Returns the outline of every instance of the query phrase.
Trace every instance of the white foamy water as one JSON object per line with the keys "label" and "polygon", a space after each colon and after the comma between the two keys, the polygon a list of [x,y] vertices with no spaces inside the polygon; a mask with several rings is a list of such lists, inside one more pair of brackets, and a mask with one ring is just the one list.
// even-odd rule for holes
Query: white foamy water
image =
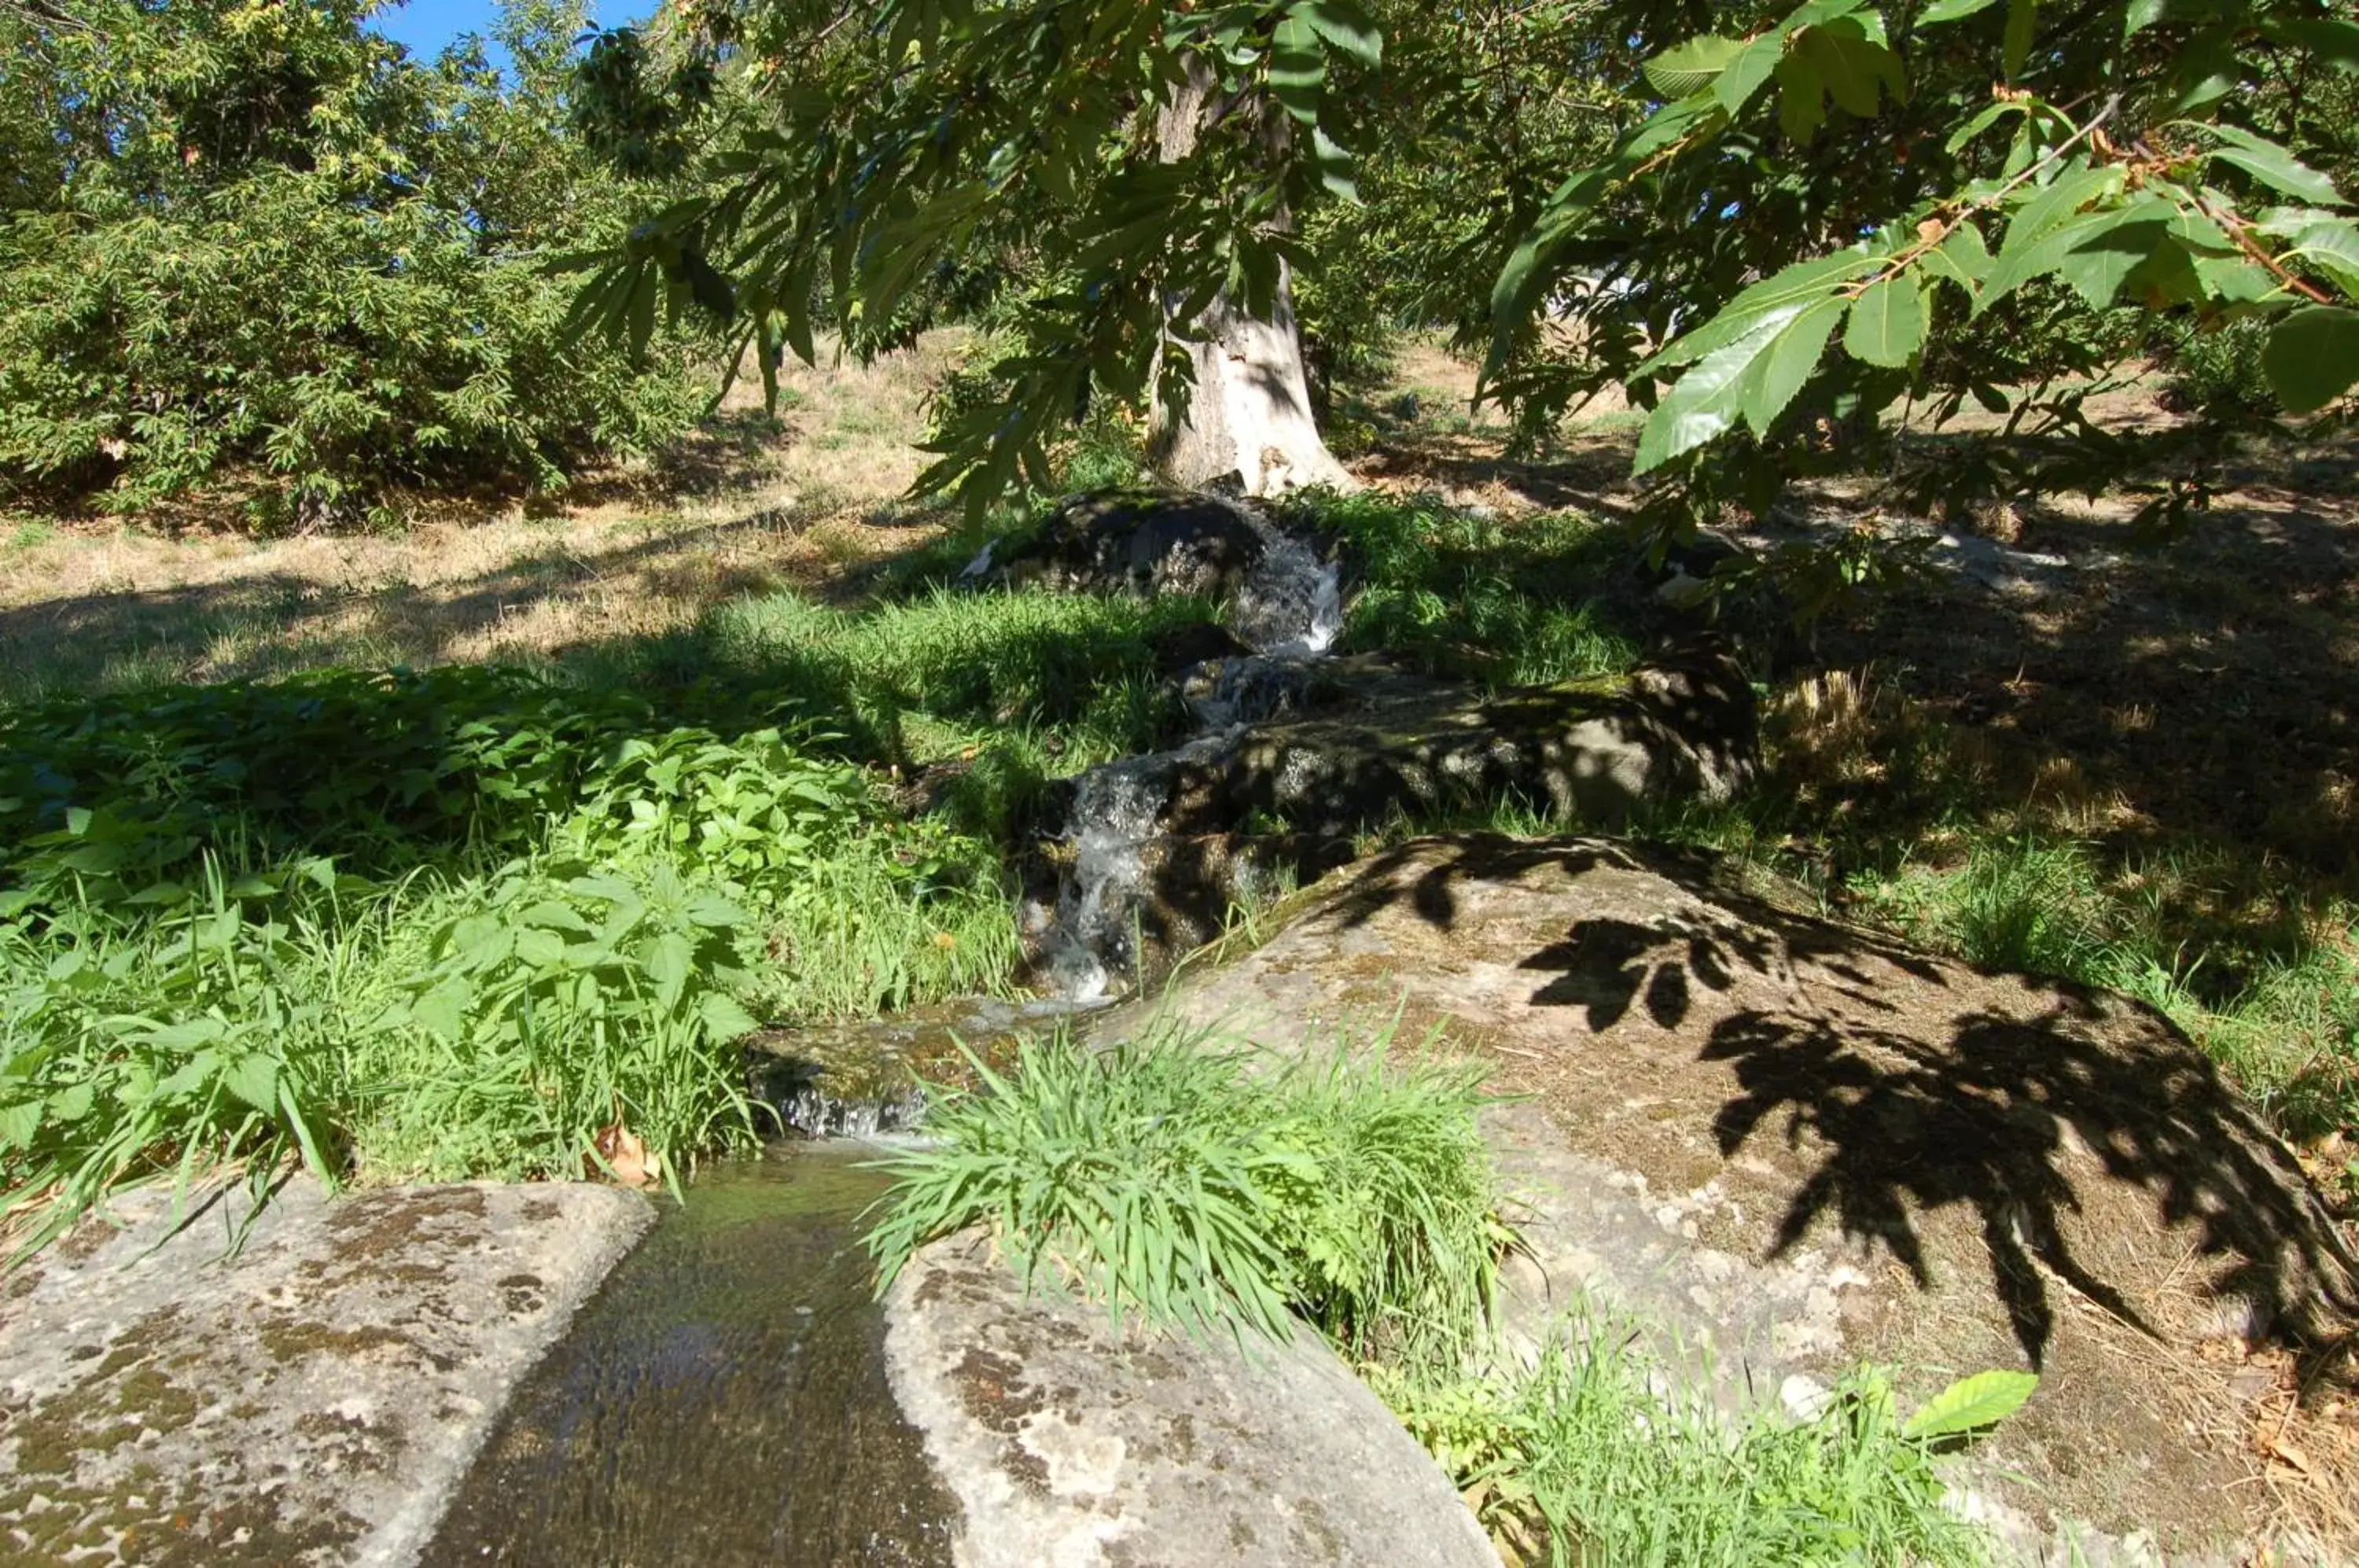
{"label": "white foamy water", "polygon": [[[1283,533],[1249,511],[1245,515],[1265,546],[1231,606],[1228,626],[1257,657],[1230,661],[1212,698],[1196,704],[1204,731],[1180,747],[1104,765],[1080,775],[1061,837],[1073,846],[1074,856],[1040,942],[1049,978],[1058,995],[1078,1004],[1103,998],[1135,975],[1139,962],[1138,917],[1147,891],[1149,853],[1161,836],[1174,778],[1185,764],[1214,761],[1242,736],[1240,720],[1259,717],[1299,682],[1299,665],[1324,657],[1342,634],[1343,617],[1339,568],[1302,539]],[[978,579],[993,569],[988,548],[967,570]]]}
{"label": "white foamy water", "polygon": [[1161,834],[1161,820],[1176,774],[1185,765],[1213,760],[1235,741],[1238,731],[1220,730],[1168,751],[1127,758],[1088,770],[1078,778],[1064,836],[1074,847],[1074,862],[1060,889],[1055,914],[1042,942],[1050,980],[1059,995],[1076,1004],[1100,1000],[1138,963],[1136,919],[1144,890],[1147,851]]}

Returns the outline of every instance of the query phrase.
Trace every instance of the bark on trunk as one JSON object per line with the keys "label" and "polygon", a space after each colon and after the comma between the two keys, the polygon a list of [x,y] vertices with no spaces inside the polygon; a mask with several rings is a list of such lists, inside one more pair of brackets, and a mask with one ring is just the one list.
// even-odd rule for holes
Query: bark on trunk
{"label": "bark on trunk", "polygon": [[[1193,326],[1201,342],[1167,336],[1164,350],[1190,354],[1195,384],[1183,416],[1158,403],[1155,412],[1151,448],[1166,478],[1180,486],[1198,487],[1236,474],[1248,495],[1265,495],[1321,484],[1348,490],[1357,484],[1324,444],[1314,418],[1299,327],[1292,306],[1289,271],[1282,264],[1268,318],[1251,317],[1223,291]],[[1162,160],[1176,162],[1192,154],[1211,107],[1216,78],[1201,61],[1190,60],[1188,84],[1162,114],[1158,126]]]}

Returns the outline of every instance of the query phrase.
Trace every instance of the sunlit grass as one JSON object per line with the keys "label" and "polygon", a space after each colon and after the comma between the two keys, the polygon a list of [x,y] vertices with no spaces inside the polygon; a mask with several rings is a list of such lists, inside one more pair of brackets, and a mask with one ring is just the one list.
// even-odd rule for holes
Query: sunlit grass
{"label": "sunlit grass", "polygon": [[1579,1315],[1561,1325],[1531,1362],[1473,1376],[1430,1367],[1367,1368],[1372,1383],[1457,1483],[1511,1562],[1586,1568],[1782,1568],[1788,1564],[1972,1564],[1987,1560],[1986,1541],[1945,1511],[1930,1440],[1911,1433],[1881,1375],[1857,1371],[1832,1391],[1822,1410],[1806,1420],[1760,1408],[1732,1418],[1698,1390],[1675,1391],[1631,1326]]}
{"label": "sunlit grass", "polygon": [[1113,1313],[1209,1334],[1247,1329],[1283,1339],[1296,1312],[1342,1343],[1365,1352],[1457,1354],[1484,1332],[1505,1229],[1475,1115],[1482,1067],[1431,1058],[1389,1062],[1387,1033],[1297,1058],[1276,1057],[1208,1033],[1156,1023],[1135,1040],[1097,1051],[1063,1037],[1026,1048],[1005,1076],[977,1064],[982,1088],[940,1097],[927,1116],[929,1145],[889,1162],[896,1181],[870,1240],[886,1286],[924,1242],[975,1224],[986,1226],[1030,1280],[1078,1283]]}

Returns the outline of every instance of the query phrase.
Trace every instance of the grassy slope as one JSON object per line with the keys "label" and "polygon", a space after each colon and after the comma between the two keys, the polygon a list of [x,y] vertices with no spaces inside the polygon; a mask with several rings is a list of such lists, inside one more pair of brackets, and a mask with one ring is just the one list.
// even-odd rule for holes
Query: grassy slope
{"label": "grassy slope", "polygon": [[[820,749],[879,769],[937,770],[962,826],[990,836],[1018,814],[1043,778],[1160,739],[1176,721],[1154,691],[1155,638],[1201,608],[1131,611],[1031,599],[996,607],[929,596],[922,583],[962,553],[942,518],[901,506],[923,387],[962,346],[937,338],[907,357],[793,381],[783,442],[740,408],[669,475],[646,475],[548,517],[425,518],[404,538],[247,542],[201,534],[173,539],[27,519],[10,524],[0,630],[8,698],[308,670],[496,659],[543,669],[574,689],[655,693],[667,721],[733,732],[777,717],[780,692],[832,739]],[[2201,790],[2234,791],[2243,768],[2233,688],[2208,709],[2171,715],[2195,759],[2165,781],[2104,751],[2105,737],[2139,719],[2125,709],[2093,724],[1980,722],[1995,659],[1947,670],[1935,656],[1955,605],[1919,605],[1831,627],[1816,650],[1789,648],[1769,692],[1773,780],[1743,811],[1661,828],[1753,856],[1815,885],[1830,904],[1977,959],[2123,986],[2163,1007],[2225,1060],[2295,1135],[2317,1145],[2359,1121],[2359,962],[2352,943],[2353,829],[2330,777],[2259,776],[2283,796],[2253,811],[2208,809]],[[1403,366],[1417,404],[1382,395],[1356,410],[1369,469],[1488,506],[1488,520],[1362,501],[1317,520],[1353,537],[1374,566],[1352,616],[1351,643],[1395,648],[1438,670],[1498,681],[1559,679],[1626,665],[1653,628],[1592,592],[1618,554],[1611,535],[1559,506],[1612,510],[1626,420],[1597,416],[1537,461],[1506,462],[1496,429],[1454,412],[1464,367],[1420,349]],[[2140,565],[2130,599],[2310,659],[2320,734],[2332,737],[2326,677],[2348,671],[2354,606],[2295,590],[2284,615],[2230,591],[2245,562],[2214,550]],[[2047,627],[2050,661],[2102,663],[2136,641],[2137,625],[2108,625],[2103,646]],[[2221,659],[2219,639],[2183,636],[2162,657],[2209,669]],[[1953,642],[1999,638],[1983,612]]]}

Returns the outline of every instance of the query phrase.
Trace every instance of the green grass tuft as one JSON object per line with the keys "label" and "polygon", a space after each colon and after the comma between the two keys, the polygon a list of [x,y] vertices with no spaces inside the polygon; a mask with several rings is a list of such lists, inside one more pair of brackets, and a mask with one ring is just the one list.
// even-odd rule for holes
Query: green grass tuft
{"label": "green grass tuft", "polygon": [[1509,524],[1440,506],[1371,493],[1299,503],[1299,523],[1337,537],[1362,578],[1348,611],[1343,646],[1347,651],[1390,651],[1430,671],[1501,685],[1538,684],[1620,673],[1638,662],[1643,647],[1630,605],[1614,606],[1603,590],[1625,563],[1630,548],[1623,532],[1574,512],[1549,514]]}
{"label": "green grass tuft", "polygon": [[1283,1338],[1298,1312],[1347,1346],[1451,1352],[1473,1343],[1484,1328],[1505,1233],[1475,1116],[1480,1068],[1430,1058],[1388,1064],[1381,1038],[1367,1051],[1284,1060],[1159,1024],[1138,1039],[1096,1052],[1064,1037],[1027,1048],[1006,1077],[976,1064],[984,1088],[945,1096],[928,1115],[934,1144],[887,1161],[896,1181],[870,1238],[884,1289],[927,1240],[984,1224],[1028,1279],[1077,1282],[1118,1321],[1132,1315],[1207,1334],[1247,1329]]}
{"label": "green grass tuft", "polygon": [[[1939,1439],[1899,1416],[1886,1377],[1859,1371],[1840,1385],[1816,1419],[1797,1421],[1768,1409],[1729,1419],[1699,1394],[1664,1393],[1659,1369],[1626,1329],[1577,1317],[1525,1369],[1479,1377],[1372,1367],[1373,1384],[1449,1472],[1502,1546],[1520,1559],[1571,1568],[1768,1568],[1819,1564],[1972,1564],[1986,1560],[1984,1538],[1942,1508],[1943,1486],[1931,1464]],[[2017,1379],[2010,1394],[2017,1403],[2028,1384]]]}

